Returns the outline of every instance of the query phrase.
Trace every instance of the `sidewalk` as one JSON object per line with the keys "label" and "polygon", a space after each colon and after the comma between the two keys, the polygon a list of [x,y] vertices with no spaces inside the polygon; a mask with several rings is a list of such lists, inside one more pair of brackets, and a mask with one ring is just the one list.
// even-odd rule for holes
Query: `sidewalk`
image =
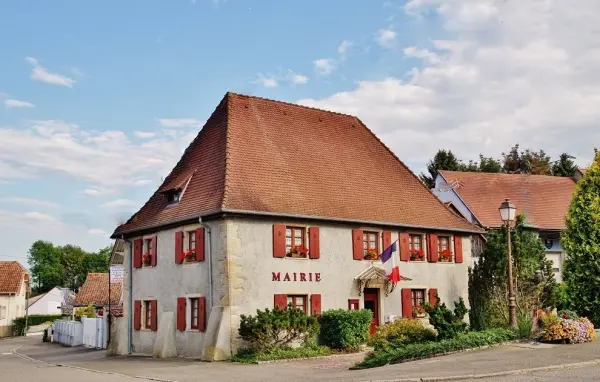
{"label": "sidewalk", "polygon": [[29,342],[17,351],[32,358],[49,362],[132,376],[152,378],[167,381],[202,381],[206,380],[225,381],[276,381],[280,380],[295,381],[313,380],[318,381],[368,381],[415,380],[443,377],[452,377],[503,372],[534,368],[546,368],[555,365],[594,361],[600,357],[600,341],[577,345],[506,345],[485,350],[469,352],[372,369],[352,371],[347,369],[358,361],[357,355],[353,355],[324,359],[304,360],[258,365],[244,365],[228,363],[204,363],[183,359],[156,360],[139,357],[105,357],[103,352],[77,348],[65,348],[57,345]]}

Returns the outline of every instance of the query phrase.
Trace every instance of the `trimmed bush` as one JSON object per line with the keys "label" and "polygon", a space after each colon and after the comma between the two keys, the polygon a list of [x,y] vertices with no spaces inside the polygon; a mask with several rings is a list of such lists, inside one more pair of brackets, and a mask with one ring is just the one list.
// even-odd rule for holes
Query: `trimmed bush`
{"label": "trimmed bush", "polygon": [[325,345],[335,349],[357,349],[366,342],[369,336],[369,329],[373,316],[372,311],[364,309],[360,310],[351,310],[338,309],[326,311],[322,314],[319,321],[321,326],[320,337]]}
{"label": "trimmed bush", "polygon": [[91,304],[85,308],[76,310],[75,314],[74,316],[76,321],[81,321],[81,316],[85,316],[88,318],[94,318],[97,316],[96,313],[94,306]]}
{"label": "trimmed bush", "polygon": [[[63,318],[61,315],[29,315],[27,319],[27,324],[29,327],[38,325],[46,323],[52,323],[56,320]],[[12,331],[12,336],[24,336],[25,324],[25,317],[20,317],[13,320]]]}
{"label": "trimmed bush", "polygon": [[431,329],[424,326],[420,320],[401,318],[379,327],[374,335],[369,339],[368,344],[378,350],[390,350],[406,344],[427,342],[436,340],[436,333]]}
{"label": "trimmed bush", "polygon": [[429,357],[446,353],[482,347],[500,343],[516,339],[518,335],[514,332],[506,329],[492,329],[479,332],[472,332],[461,334],[454,338],[433,342],[410,344],[385,351],[376,351],[369,354],[365,360],[354,367],[358,368],[371,368],[376,367]]}
{"label": "trimmed bush", "polygon": [[465,316],[468,312],[462,297],[454,303],[455,307],[454,312],[446,307],[445,303],[440,303],[439,296],[435,305],[426,304],[425,309],[429,315],[429,320],[436,330],[438,340],[449,339],[453,338],[466,331],[468,327],[467,323],[463,321]]}
{"label": "trimmed bush", "polygon": [[265,309],[264,311],[257,310],[257,316],[251,316],[241,315],[241,320],[240,327],[238,331],[242,339],[248,342],[250,349],[256,352],[268,352],[277,349],[287,348],[293,342],[301,341],[308,342],[314,342],[314,338],[319,330],[319,325],[315,316],[308,316],[300,310],[288,306],[285,310],[274,309],[274,310]]}
{"label": "trimmed bush", "polygon": [[241,349],[232,359],[233,362],[248,363],[256,363],[260,361],[267,361],[285,359],[310,358],[311,357],[326,356],[331,354],[331,350],[324,346],[317,346],[313,347],[307,347],[291,348],[275,349],[265,352],[259,352],[249,349]]}

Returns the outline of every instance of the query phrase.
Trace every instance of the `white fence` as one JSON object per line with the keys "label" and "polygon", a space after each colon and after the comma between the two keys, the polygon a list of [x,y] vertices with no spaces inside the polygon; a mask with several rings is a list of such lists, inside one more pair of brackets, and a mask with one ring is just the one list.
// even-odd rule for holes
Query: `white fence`
{"label": "white fence", "polygon": [[54,324],[52,341],[58,343],[69,346],[84,346],[89,348],[102,349],[106,349],[107,345],[107,329],[106,320],[104,317],[92,318],[82,317],[81,322],[73,321],[57,320]]}
{"label": "white fence", "polygon": [[82,323],[75,321],[56,320],[54,324],[53,335],[53,341],[64,345],[71,346],[78,346],[82,345],[83,337],[83,327]]}

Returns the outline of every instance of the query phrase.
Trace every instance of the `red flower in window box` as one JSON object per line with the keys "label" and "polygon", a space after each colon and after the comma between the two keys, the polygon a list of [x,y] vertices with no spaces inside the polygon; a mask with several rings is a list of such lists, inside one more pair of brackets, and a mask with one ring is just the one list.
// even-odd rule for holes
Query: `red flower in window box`
{"label": "red flower in window box", "polygon": [[186,261],[191,262],[196,260],[196,256],[195,252],[191,250],[187,250],[184,255]]}
{"label": "red flower in window box", "polygon": [[420,305],[415,305],[417,306],[413,307],[413,316],[417,318],[422,318],[426,316],[426,312],[424,308]]}
{"label": "red flower in window box", "polygon": [[447,249],[439,252],[439,257],[440,261],[451,262],[453,258],[453,255],[451,251]]}
{"label": "red flower in window box", "polygon": [[379,253],[374,249],[368,249],[366,252],[364,259],[367,260],[378,260],[379,258]]}
{"label": "red flower in window box", "polygon": [[147,253],[144,253],[142,257],[142,261],[143,265],[147,266],[151,265],[152,259],[152,257],[150,253],[146,252]]}
{"label": "red flower in window box", "polygon": [[302,245],[298,246],[292,246],[289,253],[288,252],[288,256],[292,257],[301,258],[305,258],[308,256],[309,250],[305,247]]}
{"label": "red flower in window box", "polygon": [[411,250],[410,253],[410,260],[413,261],[423,261],[425,256],[423,250]]}

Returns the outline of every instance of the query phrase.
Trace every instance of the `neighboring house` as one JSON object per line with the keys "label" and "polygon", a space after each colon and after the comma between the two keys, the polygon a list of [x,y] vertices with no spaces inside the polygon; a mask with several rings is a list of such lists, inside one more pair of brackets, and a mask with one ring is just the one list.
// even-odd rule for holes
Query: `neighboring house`
{"label": "neighboring house", "polygon": [[556,279],[562,281],[562,270],[565,254],[559,242],[561,231],[565,229],[565,219],[576,185],[575,178],[536,175],[446,171],[442,170],[438,174],[433,192],[445,203],[454,210],[459,212],[466,220],[485,229],[495,229],[501,227],[502,223],[499,211],[500,204],[508,197],[517,207],[517,213],[525,216],[526,226],[538,232],[545,247],[548,259],[552,260]]}
{"label": "neighboring house", "polygon": [[[330,309],[371,309],[374,313],[372,329],[398,316],[412,316],[413,307],[434,299],[436,294],[451,307],[460,296],[468,303],[467,269],[471,262],[471,235],[484,232],[446,208],[392,152],[357,117],[228,92],[168,177],[141,209],[115,231],[112,237],[126,242],[121,254],[124,265],[124,314],[130,318],[131,352],[165,355],[201,356],[205,360],[228,359],[242,344],[238,334],[240,315],[256,314],[257,309],[285,308],[289,304],[310,315]],[[367,259],[368,252],[380,253],[397,239],[402,281],[396,286],[389,283],[381,261]],[[451,261],[438,261],[441,250],[451,254]],[[424,256],[422,260],[410,259],[411,248]],[[185,255],[191,249],[196,257]]]}
{"label": "neighboring house", "polygon": [[585,174],[587,170],[586,168],[578,168],[575,173],[574,175],[574,179],[578,182]]}
{"label": "neighboring house", "polygon": [[[120,283],[113,283],[109,285],[109,273],[88,273],[88,274],[84,283],[79,289],[75,297],[73,304],[75,311],[86,307],[92,305],[96,308],[96,312],[99,312],[106,308],[108,309],[109,305],[113,307],[121,304],[122,287]],[[110,292],[110,302],[109,299],[109,290]]]}
{"label": "neighboring house", "polygon": [[27,294],[29,291],[29,280],[30,278],[29,271],[25,268],[17,261],[0,261],[0,337],[10,336],[10,328],[14,319],[21,317],[25,315]]}
{"label": "neighboring house", "polygon": [[42,315],[56,315],[61,314],[61,308],[68,303],[74,297],[74,293],[70,289],[66,288],[55,287],[48,292],[31,298],[28,301],[28,314],[31,315],[37,314]]}

